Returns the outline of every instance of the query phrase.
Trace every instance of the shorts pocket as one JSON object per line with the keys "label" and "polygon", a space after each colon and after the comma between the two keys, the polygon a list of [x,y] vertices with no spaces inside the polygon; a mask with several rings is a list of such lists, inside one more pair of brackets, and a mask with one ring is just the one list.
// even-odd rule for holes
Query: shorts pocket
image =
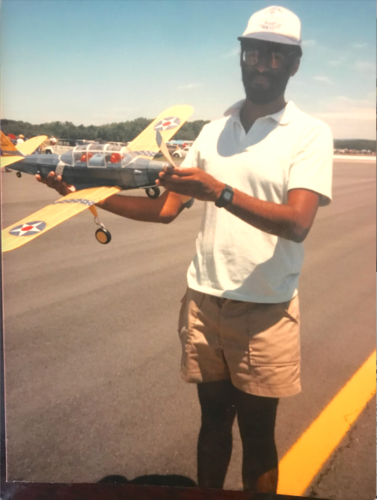
{"label": "shorts pocket", "polygon": [[187,297],[190,303],[189,307],[190,311],[193,315],[197,315],[197,314],[200,310],[203,304],[205,296],[205,293],[190,289],[188,289]]}
{"label": "shorts pocket", "polygon": [[257,304],[252,307],[249,314],[249,359],[251,366],[283,366],[292,365],[298,363],[300,359],[300,337],[299,318],[298,301],[292,304],[293,298],[292,301],[276,304]]}
{"label": "shorts pocket", "polygon": [[283,307],[284,307],[285,313],[290,319],[298,324],[299,324],[300,320],[299,301],[297,294],[294,298],[289,301],[282,303]]}
{"label": "shorts pocket", "polygon": [[300,378],[300,363],[285,365],[279,365],[259,366],[253,368],[253,375],[257,382],[259,389],[263,391],[266,396],[275,397],[283,397],[296,394],[301,391]]}

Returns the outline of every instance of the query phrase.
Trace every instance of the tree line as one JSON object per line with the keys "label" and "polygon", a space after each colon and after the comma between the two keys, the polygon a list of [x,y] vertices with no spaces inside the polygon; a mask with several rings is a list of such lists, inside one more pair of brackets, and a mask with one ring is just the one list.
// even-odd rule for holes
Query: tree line
{"label": "tree line", "polygon": [[[5,119],[1,120],[1,129],[7,135],[10,133],[16,135],[22,134],[26,137],[41,135],[53,136],[57,138],[72,139],[77,139],[98,140],[120,142],[130,142],[150,124],[154,120],[143,118],[138,118],[133,120],[123,122],[106,124],[97,126],[93,125],[86,126],[82,125],[75,125],[71,122],[63,122],[57,121],[39,124],[32,124],[27,122]],[[187,140],[192,141],[196,139],[205,124],[209,123],[209,120],[197,120],[190,122],[186,122],[181,128],[173,137],[176,140]],[[340,149],[370,150],[376,152],[376,141],[359,139],[361,140],[346,139],[344,140],[334,140],[334,147]]]}
{"label": "tree line", "polygon": [[[57,138],[72,139],[101,140],[119,142],[127,142],[131,141],[145,129],[154,119],[138,118],[133,120],[123,122],[106,124],[97,126],[93,125],[86,126],[82,125],[75,125],[71,122],[66,121],[64,122],[56,121],[48,123],[34,124],[27,122],[5,119],[1,120],[1,131],[7,135],[10,133],[16,135],[22,134],[26,137],[41,135],[53,136]],[[192,141],[196,139],[205,124],[210,122],[203,120],[198,120],[190,122],[186,122],[174,136],[174,140],[187,140]]]}

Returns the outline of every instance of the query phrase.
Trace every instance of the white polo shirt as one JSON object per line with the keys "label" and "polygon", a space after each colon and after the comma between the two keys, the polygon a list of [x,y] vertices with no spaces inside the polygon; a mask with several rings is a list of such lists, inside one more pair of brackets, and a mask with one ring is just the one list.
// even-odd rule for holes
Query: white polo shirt
{"label": "white polo shirt", "polygon": [[[244,101],[239,101],[225,113],[225,117],[207,124],[202,130],[182,165],[184,167],[199,167],[217,179],[255,198],[279,204],[286,204],[288,190],[296,188],[304,188],[320,194],[320,206],[328,205],[331,199],[333,142],[331,130],[326,124],[301,111],[290,101],[280,112],[257,119],[246,135],[238,114]],[[196,243],[196,254],[188,270],[188,286],[198,291],[221,297],[243,301],[265,303],[276,303],[288,301],[297,294],[298,280],[304,257],[303,245],[262,231],[246,223],[223,208],[217,208],[214,203],[205,202],[202,223]]]}

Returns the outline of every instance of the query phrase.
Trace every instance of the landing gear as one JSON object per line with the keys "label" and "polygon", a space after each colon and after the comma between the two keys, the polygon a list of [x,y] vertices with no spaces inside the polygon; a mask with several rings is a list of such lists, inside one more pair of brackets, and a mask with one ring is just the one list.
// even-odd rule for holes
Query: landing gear
{"label": "landing gear", "polygon": [[145,190],[148,197],[152,199],[155,199],[159,197],[160,193],[160,189],[157,187],[150,187]]}
{"label": "landing gear", "polygon": [[99,243],[104,244],[108,244],[111,240],[111,233],[105,228],[104,224],[100,222],[97,211],[96,206],[93,204],[89,206],[89,209],[94,216],[94,220],[97,225],[100,226],[96,231],[95,233],[95,237]]}
{"label": "landing gear", "polygon": [[20,178],[22,177],[22,173],[18,171],[16,174],[17,177]]}
{"label": "landing gear", "polygon": [[111,240],[111,234],[108,230],[103,227],[100,228],[95,231],[95,236],[98,242],[102,244],[108,244]]}

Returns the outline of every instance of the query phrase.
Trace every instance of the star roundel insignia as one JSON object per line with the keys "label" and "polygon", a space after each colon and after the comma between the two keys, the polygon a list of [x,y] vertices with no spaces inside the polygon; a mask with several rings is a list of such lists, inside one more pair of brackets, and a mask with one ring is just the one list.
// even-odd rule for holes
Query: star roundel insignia
{"label": "star roundel insignia", "polygon": [[19,225],[15,227],[9,231],[9,234],[16,236],[31,236],[39,233],[45,229],[46,225],[47,224],[43,221],[32,221],[34,222],[29,222]]}
{"label": "star roundel insignia", "polygon": [[177,127],[180,125],[181,121],[178,117],[168,117],[161,120],[155,125],[154,130],[157,130],[162,131],[172,129]]}

